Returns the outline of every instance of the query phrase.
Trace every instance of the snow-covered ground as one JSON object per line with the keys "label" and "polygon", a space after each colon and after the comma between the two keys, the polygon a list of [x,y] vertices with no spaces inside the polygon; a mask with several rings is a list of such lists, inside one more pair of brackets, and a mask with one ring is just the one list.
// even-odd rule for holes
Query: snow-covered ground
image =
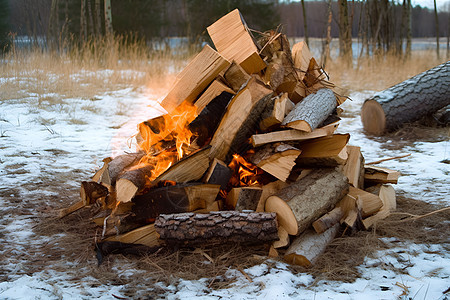
{"label": "snow-covered ground", "polygon": [[[101,282],[90,276],[76,279],[69,278],[70,270],[76,270],[77,262],[67,262],[61,256],[62,268],[53,268],[51,264],[33,273],[25,266],[30,263],[30,245],[45,245],[59,236],[45,237],[36,235],[33,228],[37,222],[38,214],[35,208],[58,207],[65,190],[77,190],[81,181],[90,177],[103,158],[129,149],[127,143],[136,132],[136,124],[160,113],[153,94],[144,88],[136,90],[131,88],[100,95],[92,95],[93,100],[77,99],[65,99],[57,104],[44,99],[58,98],[58,95],[30,95],[26,98],[0,101],[0,254],[3,258],[0,268],[0,299],[110,299],[115,296],[122,297],[124,285],[116,282]],[[195,281],[179,279],[170,285],[157,284],[158,290],[162,291],[161,298],[176,299],[396,299],[447,299],[449,294],[443,294],[450,286],[450,255],[444,245],[416,244],[385,237],[384,242],[393,246],[388,250],[378,251],[374,258],[367,258],[359,268],[362,276],[353,283],[326,281],[314,282],[312,275],[306,273],[294,274],[281,262],[263,263],[244,270],[252,282],[236,269],[230,268],[225,276],[236,279],[233,284],[224,289],[211,290],[208,278]],[[450,201],[450,165],[441,161],[450,159],[450,145],[448,141],[436,142],[415,142],[399,150],[388,150],[381,145],[387,141],[365,137],[358,113],[363,101],[374,92],[350,94],[353,101],[347,101],[343,106],[346,113],[338,131],[351,133],[350,144],[360,146],[367,161],[409,153],[411,157],[385,162],[381,166],[399,170],[403,175],[395,188],[407,197],[447,206]],[[127,267],[127,262],[120,261],[111,269],[121,278],[143,273],[139,268]],[[152,274],[142,274],[142,290],[154,290],[155,286],[145,285],[145,278]],[[67,192],[67,197],[72,197],[71,202],[77,201],[72,193]],[[0,78],[0,85],[10,79]]]}

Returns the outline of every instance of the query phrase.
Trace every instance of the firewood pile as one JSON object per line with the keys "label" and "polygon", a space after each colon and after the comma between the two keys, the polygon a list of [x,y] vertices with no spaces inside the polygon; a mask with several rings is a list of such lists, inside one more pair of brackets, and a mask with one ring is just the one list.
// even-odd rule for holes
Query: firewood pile
{"label": "firewood pile", "polygon": [[234,10],[211,25],[207,29],[217,51],[206,45],[177,77],[172,88],[160,104],[168,113],[139,124],[136,139],[140,151],[105,159],[103,167],[95,173],[91,181],[81,183],[81,201],[59,212],[61,218],[85,206],[92,211],[93,220],[101,229],[101,243],[110,243],[145,245],[154,249],[170,245],[189,246],[235,242],[268,244],[269,256],[283,255],[286,261],[308,267],[336,235],[340,226],[346,230],[368,229],[378,220],[386,217],[395,206],[395,190],[387,183],[397,183],[398,172],[365,164],[359,147],[347,145],[350,135],[334,133],[339,124],[340,105],[346,100],[338,88],[328,80],[326,73],[319,66],[303,41],[291,47],[285,35],[274,31],[268,32],[255,39],[238,10]]}

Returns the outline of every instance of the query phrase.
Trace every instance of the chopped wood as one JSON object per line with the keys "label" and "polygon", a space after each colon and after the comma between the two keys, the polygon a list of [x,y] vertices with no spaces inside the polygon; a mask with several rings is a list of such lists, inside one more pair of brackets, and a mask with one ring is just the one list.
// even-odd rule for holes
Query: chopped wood
{"label": "chopped wood", "polygon": [[299,141],[303,141],[327,136],[332,135],[339,125],[339,123],[333,123],[320,128],[315,129],[311,132],[305,132],[293,129],[289,130],[276,131],[263,134],[258,134],[252,135],[251,140],[253,147],[258,147],[265,144],[270,143],[278,142]]}
{"label": "chopped wood", "polygon": [[202,181],[205,183],[213,184],[217,184],[221,186],[221,189],[225,189],[232,175],[232,172],[230,168],[222,161],[215,158],[214,159],[211,163],[211,164]]}
{"label": "chopped wood", "polygon": [[400,172],[386,168],[377,167],[368,165],[365,166],[364,180],[370,184],[374,184],[380,183],[385,184],[389,183],[396,184],[400,175]]}
{"label": "chopped wood", "polygon": [[271,245],[269,250],[268,257],[271,258],[277,258],[279,255],[278,251],[277,251],[273,245]]}
{"label": "chopped wood", "polygon": [[364,158],[361,153],[360,147],[347,145],[346,149],[347,149],[348,158],[346,163],[345,163],[343,171],[346,176],[349,180],[349,183],[354,187],[362,189],[364,188]]}
{"label": "chopped wood", "polygon": [[213,49],[207,44],[203,49],[188,65],[178,76],[177,80],[168,94],[161,102],[161,106],[169,113],[173,112],[184,100],[192,104],[201,92],[216,78],[219,73],[230,65],[230,62]]}
{"label": "chopped wood", "polygon": [[393,187],[389,185],[381,185],[379,193],[379,197],[383,204],[379,211],[374,215],[362,220],[364,227],[368,229],[373,226],[376,222],[389,216],[390,212],[396,210],[396,195],[395,191]]}
{"label": "chopped wood", "polygon": [[337,206],[335,208],[318,219],[312,223],[312,225],[315,231],[319,234],[325,231],[329,228],[340,222],[341,219],[344,215],[344,211],[341,207]]}
{"label": "chopped wood", "polygon": [[186,182],[199,180],[203,175],[208,168],[210,160],[209,159],[210,146],[208,146],[182,159],[176,163],[158,177],[151,183],[154,185],[161,181],[166,180],[174,181],[178,183],[182,183]]}
{"label": "chopped wood", "polygon": [[299,103],[297,103],[293,110],[286,116],[282,123],[283,126],[303,131],[310,132],[316,128],[336,109],[336,98],[333,92],[328,89],[320,89],[317,93],[309,95]]}
{"label": "chopped wood", "polygon": [[126,168],[130,166],[138,163],[145,154],[146,153],[142,151],[135,153],[129,153],[120,155],[112,159],[107,165],[106,170],[102,173],[100,181],[107,185],[115,185],[117,179],[119,175]]}
{"label": "chopped wood", "polygon": [[211,84],[200,97],[196,100],[194,104],[197,108],[197,114],[200,114],[205,107],[215,98],[221,94],[221,93],[226,92],[232,95],[236,94],[233,90],[220,81],[221,80],[215,79]]}
{"label": "chopped wood", "polygon": [[242,90],[233,97],[211,141],[210,145],[212,146],[210,156],[212,158],[217,158],[228,163],[231,159],[232,154],[241,153],[249,148],[247,141],[256,130],[261,118],[261,113],[265,108],[267,104],[270,100],[273,92],[255,78],[252,78]]}
{"label": "chopped wood", "polygon": [[338,232],[339,228],[339,224],[335,224],[334,226],[322,233],[318,235],[314,230],[309,230],[300,236],[294,239],[291,245],[287,250],[284,256],[284,260],[289,263],[305,267],[310,267],[316,262],[319,257],[325,250],[328,244],[334,239]]}
{"label": "chopped wood", "polygon": [[274,242],[273,243],[272,245],[275,249],[285,247],[289,245],[290,241],[289,235],[287,231],[285,230],[283,226],[279,226],[278,228],[278,232],[279,240]]}
{"label": "chopped wood", "polygon": [[296,146],[302,151],[297,160],[297,165],[301,167],[319,167],[317,166],[331,167],[344,164],[348,157],[346,146],[350,136],[349,134],[335,134],[331,136],[322,137],[302,142]]}
{"label": "chopped wood", "polygon": [[266,200],[265,211],[276,212],[279,224],[285,228],[289,234],[294,235],[299,234],[305,230],[318,218],[330,210],[348,191],[348,184],[347,179],[338,169],[315,169],[306,176],[284,188]]}
{"label": "chopped wood", "polygon": [[251,158],[251,162],[263,170],[272,175],[278,179],[282,181],[286,181],[296,163],[295,162],[301,151],[294,147],[287,144],[279,143],[275,143],[273,144],[269,144],[263,147],[256,152]]}
{"label": "chopped wood", "polygon": [[365,164],[368,165],[378,164],[382,162],[396,159],[400,159],[406,157],[411,156],[411,153],[403,155],[400,156],[392,157],[391,157],[375,161],[367,163]]}
{"label": "chopped wood", "polygon": [[94,181],[82,181],[80,189],[80,196],[81,200],[68,207],[59,211],[59,218],[62,218],[82,208],[93,204],[99,201],[104,203],[107,196],[108,196],[109,192],[108,188]]}
{"label": "chopped wood", "polygon": [[117,180],[115,188],[116,192],[117,201],[124,203],[131,201],[137,192],[141,190],[145,187],[147,180],[151,177],[151,173],[154,167],[150,165],[137,165],[125,170],[120,174]]}
{"label": "chopped wood", "polygon": [[266,67],[266,65],[258,53],[258,49],[239,10],[235,9],[215,22],[215,23],[206,28],[216,48],[220,54],[230,61],[236,61],[249,74],[257,73]]}
{"label": "chopped wood", "polygon": [[349,191],[349,195],[355,198],[359,198],[361,202],[362,208],[361,206],[362,212],[362,217],[365,218],[375,213],[382,207],[383,203],[381,199],[377,196],[373,194],[360,189],[355,188],[351,186],[350,185]]}
{"label": "chopped wood", "polygon": [[70,206],[66,208],[59,210],[58,214],[59,218],[62,218],[80,209],[85,207],[85,204],[83,200],[79,200]]}
{"label": "chopped wood", "polygon": [[299,81],[296,85],[294,89],[290,94],[289,92],[289,99],[295,104],[296,104],[303,100],[306,96],[306,87],[302,81]]}
{"label": "chopped wood", "polygon": [[293,45],[292,50],[292,56],[294,65],[297,70],[298,75],[300,80],[303,80],[309,67],[312,56],[311,52],[310,52],[308,47],[304,41],[302,41]]}
{"label": "chopped wood", "polygon": [[170,244],[193,245],[221,244],[229,242],[252,243],[267,243],[278,239],[277,221],[275,213],[248,213],[233,211],[220,211],[207,214],[181,213],[183,214],[163,214],[159,215],[155,222],[155,229],[160,234],[160,238]]}
{"label": "chopped wood", "polygon": [[228,194],[226,200],[226,205],[229,209],[233,209],[237,211],[249,210],[256,211],[256,209],[262,193],[262,188],[255,186],[250,186],[248,187],[242,187],[232,188]]}
{"label": "chopped wood", "polygon": [[155,231],[154,224],[150,224],[136,229],[126,233],[119,235],[112,236],[105,239],[104,241],[114,241],[124,243],[139,244],[151,247],[160,246],[164,243],[159,239],[159,234]]}
{"label": "chopped wood", "polygon": [[224,75],[225,79],[234,92],[238,92],[244,84],[248,82],[248,81],[251,77],[240,65],[233,61],[229,68],[226,71]]}
{"label": "chopped wood", "polygon": [[269,104],[271,104],[267,111],[263,112],[263,119],[260,123],[260,129],[265,131],[281,124],[287,114],[293,109],[294,105],[289,99],[287,93],[283,93],[282,95],[276,97],[272,99],[275,100]]}
{"label": "chopped wood", "polygon": [[273,195],[281,189],[287,186],[288,186],[288,184],[280,180],[275,181],[262,186],[262,193],[257,206],[256,211],[257,212],[263,212],[267,198]]}
{"label": "chopped wood", "polygon": [[102,160],[103,162],[103,166],[96,172],[92,178],[92,181],[97,182],[99,182],[101,179],[102,175],[107,169],[108,164],[112,161],[112,159],[111,157],[107,157]]}
{"label": "chopped wood", "polygon": [[198,213],[209,213],[213,211],[218,211],[222,210],[222,206],[221,201],[214,201],[213,203],[209,204],[206,208],[194,210],[193,212]]}

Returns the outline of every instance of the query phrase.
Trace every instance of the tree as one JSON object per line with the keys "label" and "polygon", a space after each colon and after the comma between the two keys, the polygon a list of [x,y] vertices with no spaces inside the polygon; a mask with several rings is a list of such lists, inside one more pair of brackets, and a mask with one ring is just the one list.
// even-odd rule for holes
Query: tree
{"label": "tree", "polygon": [[339,49],[340,57],[344,59],[345,63],[351,64],[352,60],[352,46],[351,25],[349,22],[348,7],[347,0],[338,0],[339,10]]}
{"label": "tree", "polygon": [[9,8],[8,1],[6,0],[0,0],[0,53],[5,52],[9,49],[10,45],[9,32]]}
{"label": "tree", "polygon": [[439,39],[440,35],[439,28],[439,22],[438,18],[437,7],[436,0],[434,0],[434,8],[435,18],[436,36],[436,52],[438,61],[440,59],[439,48]]}
{"label": "tree", "polygon": [[304,27],[304,31],[305,41],[308,46],[310,46],[309,44],[308,37],[307,22],[305,6],[304,0],[301,0],[302,7],[303,19]]}
{"label": "tree", "polygon": [[113,34],[112,17],[111,0],[104,0],[104,4],[105,22],[105,31],[108,36]]}

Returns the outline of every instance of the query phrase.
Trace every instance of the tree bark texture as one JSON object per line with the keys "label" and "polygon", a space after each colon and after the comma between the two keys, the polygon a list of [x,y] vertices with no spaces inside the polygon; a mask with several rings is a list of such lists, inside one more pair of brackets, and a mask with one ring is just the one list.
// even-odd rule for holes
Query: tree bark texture
{"label": "tree bark texture", "polygon": [[377,94],[370,99],[366,100],[362,107],[361,116],[364,129],[369,133],[379,135],[387,131],[392,131],[400,127],[403,123],[415,121],[444,107],[450,104],[450,61],[449,61],[417,75],[407,80]]}
{"label": "tree bark texture", "polygon": [[303,101],[299,102],[283,121],[282,125],[299,130],[310,132],[319,126],[333,112],[337,105],[336,98],[333,92],[329,89],[320,89],[317,93],[308,95]]}
{"label": "tree bark texture", "polygon": [[190,213],[159,215],[155,222],[155,228],[161,239],[173,244],[196,245],[202,245],[227,242],[254,243],[266,243],[272,241],[278,240],[278,233],[276,215],[275,213],[250,213],[231,211],[220,211],[207,214],[198,214]]}

